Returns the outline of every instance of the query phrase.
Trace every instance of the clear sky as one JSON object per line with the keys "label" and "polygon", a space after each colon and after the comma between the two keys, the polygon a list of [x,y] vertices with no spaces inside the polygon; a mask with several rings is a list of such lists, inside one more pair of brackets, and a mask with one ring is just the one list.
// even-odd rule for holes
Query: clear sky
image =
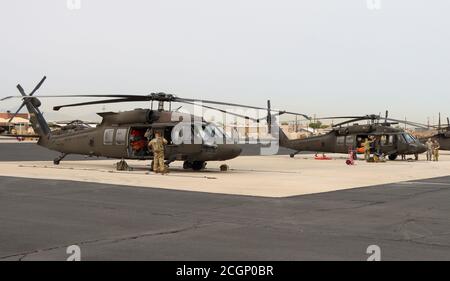
{"label": "clear sky", "polygon": [[[44,74],[49,77],[37,95],[65,93],[116,93],[145,94],[156,91],[166,91],[179,96],[205,98],[263,106],[269,97],[275,107],[319,116],[349,114],[379,113],[389,109],[393,117],[414,119],[422,122],[441,111],[444,116],[450,115],[450,0],[381,0],[369,6],[366,0],[178,0],[81,0],[81,9],[69,9],[65,0],[16,0],[2,1],[0,9],[1,56],[0,96],[18,94],[15,86],[19,81],[29,92]],[[59,120],[91,117],[90,112],[102,111],[102,106],[93,106],[52,113],[50,106],[67,101],[43,100],[44,110],[49,118]],[[20,102],[0,102],[0,110],[15,110]],[[105,110],[130,109],[146,105],[123,104],[119,106],[106,106]]]}

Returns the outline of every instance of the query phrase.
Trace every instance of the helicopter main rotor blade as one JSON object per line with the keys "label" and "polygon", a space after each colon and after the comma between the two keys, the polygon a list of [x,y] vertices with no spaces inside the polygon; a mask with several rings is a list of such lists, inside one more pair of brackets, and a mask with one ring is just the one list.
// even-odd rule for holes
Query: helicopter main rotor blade
{"label": "helicopter main rotor blade", "polygon": [[371,114],[372,115],[354,116],[340,116],[328,117],[314,118],[317,120],[323,120],[340,119],[359,119],[376,120],[380,118],[380,116],[379,115]]}
{"label": "helicopter main rotor blade", "polygon": [[428,126],[424,124],[414,122],[403,120],[395,119],[391,118],[387,118],[388,121],[391,121],[403,124],[409,125],[414,127],[425,128],[425,129],[429,127]]}
{"label": "helicopter main rotor blade", "polygon": [[279,111],[279,113],[275,115],[291,114],[289,115],[292,115],[301,116],[308,120],[312,120],[313,119],[309,116],[305,114],[293,112],[287,111]]}
{"label": "helicopter main rotor blade", "polygon": [[364,118],[367,116],[337,116],[335,117],[328,117],[314,118],[317,120],[323,120],[340,119],[351,119]]}
{"label": "helicopter main rotor blade", "polygon": [[[39,98],[111,98],[116,98],[114,99],[102,100],[96,101],[68,104],[54,107],[54,110],[58,111],[62,108],[107,103],[132,102],[157,101],[161,101],[187,103],[199,103],[197,102],[226,106],[230,106],[268,111],[268,108],[247,105],[232,103],[217,101],[198,99],[182,98],[162,93],[153,93],[149,95],[125,95],[119,94],[99,95],[95,94],[91,95],[43,95]],[[312,119],[305,114],[278,110],[271,110],[280,113],[277,115],[286,114],[301,116],[307,119]],[[0,99],[2,101],[13,98],[29,99],[34,97],[24,95],[26,96],[8,96]],[[45,76],[32,92],[34,93],[38,89],[45,79]],[[211,109],[222,111],[217,108],[213,107]],[[241,115],[241,117],[249,117]]]}
{"label": "helicopter main rotor blade", "polygon": [[375,120],[373,119],[369,119],[366,117],[359,117],[361,118],[357,118],[353,119],[343,122],[336,124],[333,125],[333,127],[340,127],[340,126],[355,122],[359,121],[368,120]]}
{"label": "helicopter main rotor blade", "polygon": [[[205,105],[201,105],[201,107],[202,107],[218,111],[223,113],[232,115],[238,117],[251,120],[257,122],[260,120],[247,116],[231,112],[225,110],[210,106]],[[185,101],[182,102],[184,103],[193,105],[197,105],[197,104]]]}
{"label": "helicopter main rotor blade", "polygon": [[70,104],[62,105],[53,107],[53,110],[58,111],[62,108],[71,107],[84,106],[88,105],[103,104],[115,103],[128,102],[141,102],[142,100],[137,99],[123,98],[119,98],[121,99],[116,99],[102,100],[87,102]]}
{"label": "helicopter main rotor blade", "polygon": [[[84,98],[82,97],[89,98],[116,98],[131,99],[134,101],[149,101],[153,100],[157,101],[163,98],[156,95],[157,94],[145,95],[128,95],[116,94],[108,95],[110,94],[104,95],[99,95],[96,94],[92,95],[43,95],[39,98],[79,98],[77,97]],[[166,101],[177,102],[185,102],[183,101],[192,102],[199,102],[219,105],[251,108],[252,109],[267,110],[267,108],[246,105],[231,103],[208,100],[196,99],[182,98],[171,96],[162,100]],[[0,100],[1,101],[14,98],[33,98],[28,96],[8,96],[1,99]]]}
{"label": "helicopter main rotor blade", "polygon": [[[102,100],[87,102],[78,103],[55,106],[53,109],[56,111],[60,110],[61,108],[72,107],[91,105],[100,104],[111,103],[132,102],[136,102],[149,101],[154,99],[150,96],[128,96],[125,98]],[[251,118],[247,116],[237,114],[229,112],[228,111],[217,108],[204,105],[200,105],[203,107],[219,111],[224,113],[228,113],[236,116],[244,118],[248,118],[256,121],[258,119]],[[188,101],[185,99],[175,99],[174,102],[187,103],[185,104],[197,105],[195,104],[197,103]],[[90,98],[93,95],[89,95]]]}
{"label": "helicopter main rotor blade", "polygon": [[267,110],[267,108],[253,106],[238,104],[233,103],[223,102],[208,100],[197,99],[181,98],[175,98],[175,101],[184,102],[182,101],[195,102],[199,102],[213,104],[227,106],[242,107],[259,110]]}
{"label": "helicopter main rotor blade", "polygon": [[[115,95],[106,95],[97,94],[93,95],[42,95],[38,97],[41,98],[84,98],[82,97],[91,98],[141,98],[144,100],[149,100],[151,96],[141,95],[119,95],[121,94]],[[15,98],[22,99],[26,98],[30,99],[35,97],[25,96],[7,96],[5,97],[0,99],[0,101],[3,101],[9,99]]]}
{"label": "helicopter main rotor blade", "polygon": [[[240,107],[253,109],[258,110],[262,110],[266,111],[270,108],[259,107],[233,103],[214,101],[208,100],[196,99],[180,98],[176,97],[175,100],[177,102],[186,102],[184,101],[193,102],[199,102],[213,104],[227,106]],[[290,114],[295,115],[302,116],[307,119],[311,118],[305,114],[280,110],[276,110],[270,109],[272,111],[279,112],[283,112],[283,114]]]}

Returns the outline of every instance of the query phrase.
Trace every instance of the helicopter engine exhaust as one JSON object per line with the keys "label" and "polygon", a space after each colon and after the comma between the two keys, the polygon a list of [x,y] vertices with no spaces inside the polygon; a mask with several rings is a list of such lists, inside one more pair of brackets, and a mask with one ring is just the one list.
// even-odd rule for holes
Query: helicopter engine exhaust
{"label": "helicopter engine exhaust", "polygon": [[346,128],[339,128],[338,131],[338,135],[345,136],[350,134],[361,133],[369,133],[373,131],[373,129],[371,125],[357,125],[355,126],[354,126]]}
{"label": "helicopter engine exhaust", "polygon": [[136,109],[132,111],[120,112],[120,114],[116,113],[100,113],[99,115],[104,118],[104,122],[106,121],[112,124],[116,124],[121,125],[119,124],[146,123],[151,123],[159,119],[159,113],[149,109]]}

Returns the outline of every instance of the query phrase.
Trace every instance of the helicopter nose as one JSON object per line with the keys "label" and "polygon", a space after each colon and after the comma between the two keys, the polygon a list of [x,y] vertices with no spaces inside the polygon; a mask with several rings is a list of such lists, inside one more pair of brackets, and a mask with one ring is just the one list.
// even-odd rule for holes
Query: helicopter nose
{"label": "helicopter nose", "polygon": [[415,143],[417,144],[412,144],[411,147],[414,152],[419,154],[423,153],[427,151],[427,147],[424,144],[420,143]]}
{"label": "helicopter nose", "polygon": [[222,145],[219,150],[220,157],[224,160],[232,159],[235,158],[241,154],[242,150],[242,149],[240,146],[232,144]]}
{"label": "helicopter nose", "polygon": [[427,149],[426,145],[425,145],[421,143],[420,143],[417,148],[418,149],[418,153],[424,153],[428,150]]}

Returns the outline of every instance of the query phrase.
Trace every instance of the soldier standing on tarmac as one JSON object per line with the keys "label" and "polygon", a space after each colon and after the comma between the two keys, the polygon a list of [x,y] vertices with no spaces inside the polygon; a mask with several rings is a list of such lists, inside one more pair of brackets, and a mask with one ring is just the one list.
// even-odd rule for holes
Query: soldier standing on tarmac
{"label": "soldier standing on tarmac", "polygon": [[365,159],[367,162],[370,158],[371,154],[371,145],[373,142],[374,141],[370,140],[367,138],[363,144],[365,153]]}
{"label": "soldier standing on tarmac", "polygon": [[429,138],[427,142],[425,144],[427,148],[427,153],[426,151],[427,157],[427,161],[432,161],[433,152],[433,148],[434,144],[431,138]]}
{"label": "soldier standing on tarmac", "polygon": [[148,144],[149,150],[150,148],[153,152],[153,171],[156,173],[160,173],[164,174],[168,172],[166,169],[164,161],[164,147],[167,143],[167,140],[163,137],[161,136],[161,132],[157,131],[155,133],[155,138],[152,139]]}
{"label": "soldier standing on tarmac", "polygon": [[433,151],[434,162],[435,161],[439,161],[439,155],[440,145],[438,141],[436,140],[434,140]]}

